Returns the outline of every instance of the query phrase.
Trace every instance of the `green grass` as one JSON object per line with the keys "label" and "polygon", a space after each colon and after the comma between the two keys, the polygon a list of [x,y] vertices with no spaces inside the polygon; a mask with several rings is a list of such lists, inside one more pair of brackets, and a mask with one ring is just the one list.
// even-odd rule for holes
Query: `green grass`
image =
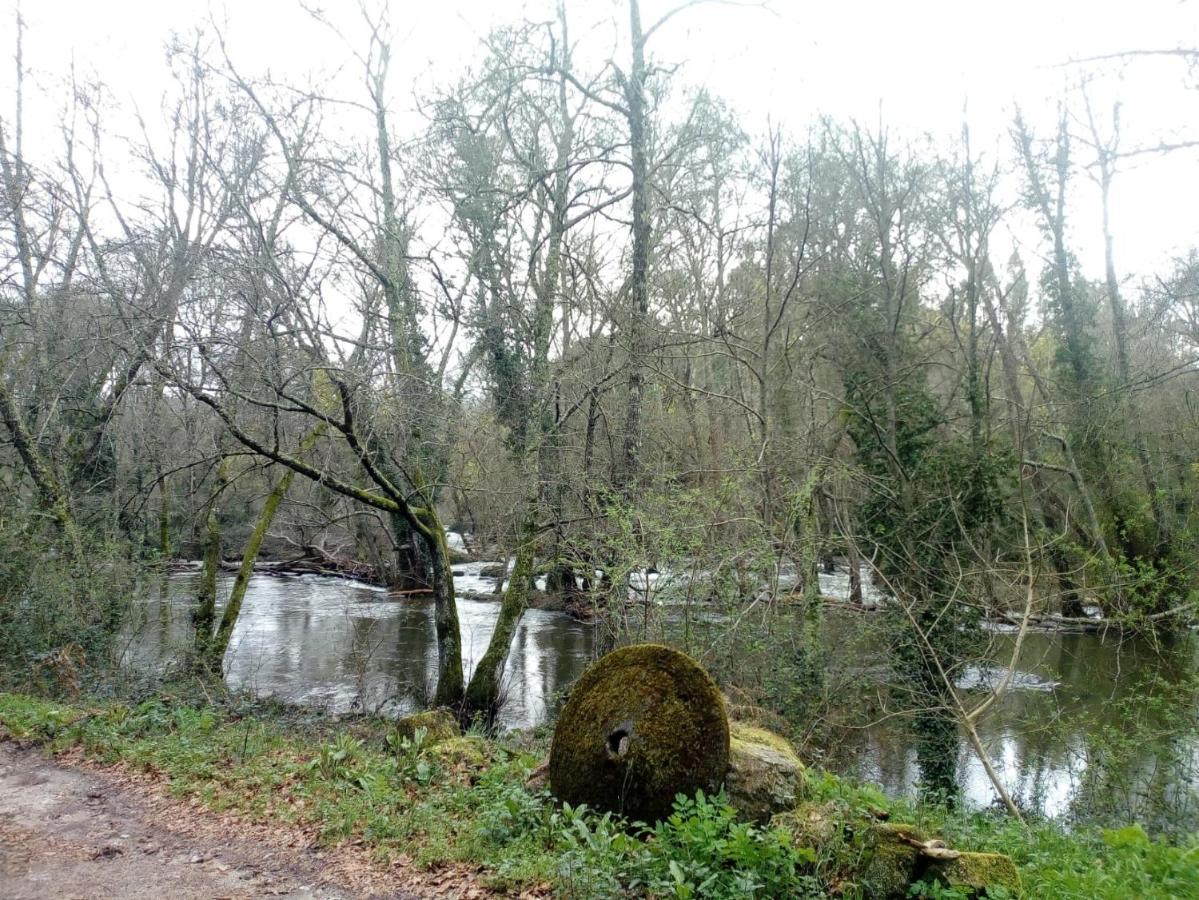
{"label": "green grass", "polygon": [[[563,897],[797,897],[822,895],[824,881],[842,862],[793,845],[786,833],[739,823],[721,797],[682,798],[670,820],[640,830],[607,816],[555,804],[547,794],[525,790],[525,781],[544,753],[544,743],[522,738],[495,741],[472,734],[437,744],[395,737],[386,722],[374,720],[333,721],[279,706],[203,705],[161,695],[137,704],[64,705],[24,695],[0,694],[0,724],[14,736],[39,741],[55,751],[78,745],[95,758],[160,773],[174,796],[198,798],[212,810],[230,811],[251,820],[290,823],[313,831],[326,846],[359,840],[383,862],[402,853],[422,867],[458,862],[481,866],[486,884],[515,892],[533,885],[549,885]],[[1010,854],[1020,868],[1029,898],[1199,897],[1199,842],[1177,845],[1151,840],[1136,826],[1114,831],[1067,831],[1048,823],[1026,829],[999,815],[957,813],[890,800],[875,790],[828,776],[813,777],[814,798],[846,812],[880,808],[948,838],[954,846]]]}

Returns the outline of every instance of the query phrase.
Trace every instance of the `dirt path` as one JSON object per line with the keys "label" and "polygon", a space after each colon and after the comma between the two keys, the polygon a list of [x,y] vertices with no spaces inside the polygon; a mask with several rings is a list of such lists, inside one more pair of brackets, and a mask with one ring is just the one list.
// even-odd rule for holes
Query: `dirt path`
{"label": "dirt path", "polygon": [[0,745],[0,897],[15,900],[38,898],[154,898],[247,898],[285,895],[300,898],[483,896],[473,887],[462,888],[462,880],[419,873],[382,871],[366,863],[361,852],[319,851],[302,833],[237,823],[199,809],[196,805],[169,798],[146,777],[49,758],[39,749],[2,741]]}

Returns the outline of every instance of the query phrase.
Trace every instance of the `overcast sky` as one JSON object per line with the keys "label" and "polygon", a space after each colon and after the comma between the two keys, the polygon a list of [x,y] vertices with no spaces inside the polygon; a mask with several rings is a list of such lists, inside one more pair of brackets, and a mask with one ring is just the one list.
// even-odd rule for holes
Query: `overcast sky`
{"label": "overcast sky", "polygon": [[[770,0],[764,9],[707,4],[678,16],[654,38],[653,55],[662,62],[681,63],[680,77],[689,84],[704,84],[739,108],[743,124],[751,133],[772,120],[801,135],[818,114],[877,122],[879,117],[909,134],[956,135],[966,107],[977,148],[998,147],[1018,101],[1033,119],[1045,120],[1067,83],[1081,71],[1069,61],[1132,49],[1199,47],[1199,4],[1174,0],[1003,0],[905,0],[901,2]],[[346,52],[306,18],[294,0],[39,0],[26,0],[21,9],[28,27],[25,54],[36,83],[52,92],[70,65],[103,78],[118,102],[154,116],[168,86],[163,45],[173,31],[185,32],[212,16],[226,23],[233,55],[244,71],[305,80],[309,72],[328,78],[346,63]],[[548,19],[552,0],[392,0],[391,9],[398,37],[392,83],[398,121],[420,87],[449,81],[480,54],[481,39],[493,25],[524,18]],[[1118,263],[1123,273],[1151,274],[1199,238],[1199,153],[1141,159],[1120,178],[1113,201]],[[1149,60],[1111,68],[1097,91],[1107,104],[1120,95],[1126,146],[1199,136],[1199,87],[1187,87],[1185,68],[1176,60]],[[586,59],[601,60],[614,52],[624,57],[625,0],[568,0],[573,36]],[[1072,224],[1086,273],[1097,278],[1103,273],[1095,192],[1080,184]],[[28,110],[30,145],[54,128],[55,105],[42,103]],[[325,11],[352,31],[356,20],[354,0],[324,0]],[[12,64],[0,71],[0,115],[11,115]],[[641,0],[647,24],[677,0]],[[12,13],[0,26],[1,46],[12,47]]]}

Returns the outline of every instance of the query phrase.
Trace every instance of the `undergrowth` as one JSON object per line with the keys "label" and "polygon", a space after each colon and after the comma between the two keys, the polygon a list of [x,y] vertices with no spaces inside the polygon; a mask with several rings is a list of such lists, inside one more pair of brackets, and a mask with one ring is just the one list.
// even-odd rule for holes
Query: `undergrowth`
{"label": "undergrowth", "polygon": [[[384,862],[401,855],[426,868],[464,862],[481,868],[486,885],[516,893],[536,886],[567,898],[648,897],[675,898],[824,897],[839,861],[794,844],[786,832],[739,822],[722,796],[680,797],[670,818],[651,827],[556,803],[546,792],[526,789],[525,782],[542,757],[544,745],[521,736],[493,741],[475,733],[433,744],[422,731],[401,739],[384,721],[322,722],[312,718],[291,718],[279,708],[209,707],[158,695],[137,704],[64,705],[23,695],[0,694],[0,725],[13,736],[41,741],[54,751],[77,745],[101,761],[125,764],[162,774],[174,796],[198,798],[211,809],[311,830],[325,846],[359,841]],[[847,812],[882,809],[944,836],[954,846],[1009,854],[1020,868],[1029,898],[1199,897],[1199,842],[1152,841],[1138,826],[1106,831],[1067,831],[1047,822],[1026,829],[1003,815],[956,812],[892,801],[872,788],[813,773],[811,784],[814,799]],[[925,885],[913,896],[955,897],[935,885]],[[842,896],[854,896],[853,884],[837,884]]]}

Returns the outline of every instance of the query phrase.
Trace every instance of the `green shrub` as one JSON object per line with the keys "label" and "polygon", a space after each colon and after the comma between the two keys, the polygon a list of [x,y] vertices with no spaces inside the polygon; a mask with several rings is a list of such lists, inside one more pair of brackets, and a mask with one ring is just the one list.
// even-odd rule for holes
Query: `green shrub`
{"label": "green shrub", "polygon": [[80,562],[33,520],[0,517],[0,685],[56,693],[74,693],[91,684],[114,664],[113,653],[129,602],[138,589],[139,568],[122,555],[119,548],[100,540],[89,541]]}
{"label": "green shrub", "polygon": [[694,798],[678,795],[672,815],[651,828],[633,828],[608,814],[596,817],[582,808],[565,807],[557,842],[565,849],[560,858],[559,875],[568,896],[591,898],[648,894],[657,897],[691,898],[820,897],[825,895],[810,870],[815,857],[810,849],[793,847],[788,834],[739,821],[723,795],[710,798],[699,791]]}

